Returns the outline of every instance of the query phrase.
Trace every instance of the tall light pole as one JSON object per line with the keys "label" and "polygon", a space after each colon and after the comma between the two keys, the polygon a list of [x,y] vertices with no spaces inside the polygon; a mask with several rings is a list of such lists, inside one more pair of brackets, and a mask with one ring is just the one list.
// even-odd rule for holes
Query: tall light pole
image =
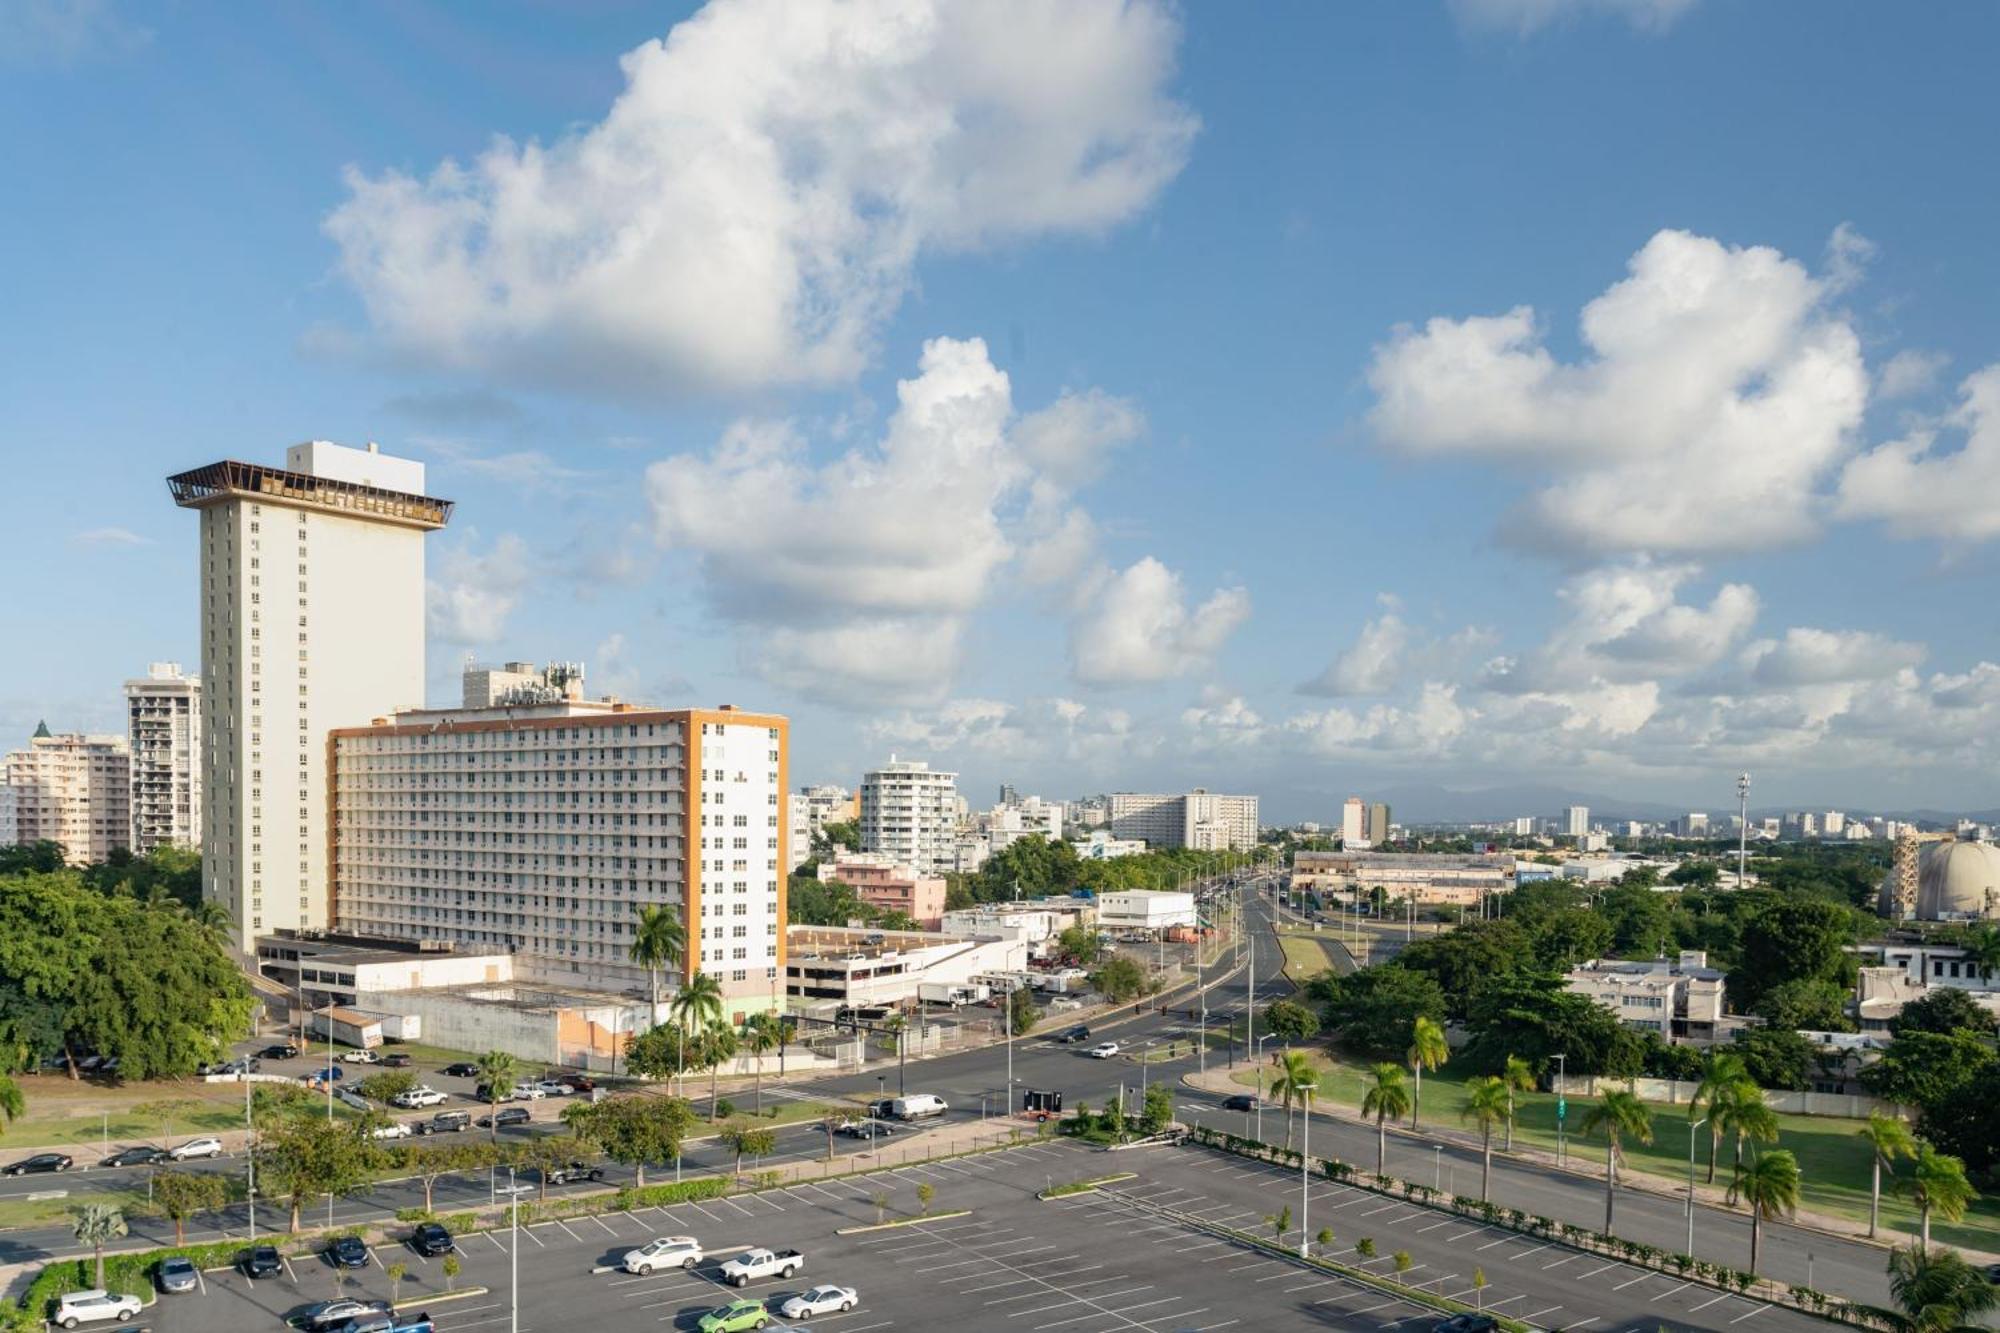
{"label": "tall light pole", "polygon": [[1750,775],[1745,772],[1740,774],[1737,780],[1737,790],[1739,798],[1739,859],[1737,888],[1740,892],[1745,886],[1745,880],[1747,860],[1747,798],[1751,781]]}
{"label": "tall light pole", "polygon": [[[245,1097],[247,1192],[249,1238],[254,1242],[256,1235],[255,1210],[254,1123],[252,1115],[252,1088],[246,1075],[242,1077]],[[149,1173],[149,1194],[151,1178]]]}
{"label": "tall light pole", "polygon": [[515,1183],[515,1169],[510,1166],[510,1184],[506,1192],[510,1195],[510,1333],[519,1333],[518,1306],[518,1212],[520,1196],[533,1188]]}
{"label": "tall light pole", "polygon": [[1556,1090],[1558,1095],[1557,1114],[1558,1166],[1564,1165],[1566,1160],[1565,1141],[1566,1097],[1566,1053],[1558,1053],[1556,1057],[1558,1068]]}
{"label": "tall light pole", "polygon": [[1695,1166],[1696,1132],[1702,1125],[1708,1123],[1708,1118],[1704,1117],[1693,1122],[1689,1128],[1689,1151],[1687,1197],[1686,1203],[1687,1233],[1686,1247],[1683,1252],[1691,1256],[1693,1252],[1695,1208]]}
{"label": "tall light pole", "polygon": [[1299,1245],[1300,1258],[1309,1258],[1309,1203],[1310,1157],[1309,1142],[1311,1099],[1317,1083],[1309,1083],[1303,1087],[1304,1101],[1304,1114],[1302,1128],[1301,1167],[1301,1237]]}
{"label": "tall light pole", "polygon": [[1245,1002],[1246,1032],[1245,1036],[1246,1052],[1250,1053],[1255,1064],[1254,1030],[1256,989],[1255,963],[1256,937],[1248,921],[1247,911],[1242,917],[1241,932],[1248,937],[1249,957]]}

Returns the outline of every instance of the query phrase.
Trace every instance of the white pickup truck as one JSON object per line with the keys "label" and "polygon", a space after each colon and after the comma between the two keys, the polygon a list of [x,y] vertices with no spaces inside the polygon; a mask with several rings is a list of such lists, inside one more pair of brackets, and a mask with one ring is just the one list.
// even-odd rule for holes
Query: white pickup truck
{"label": "white pickup truck", "polygon": [[753,1279],[771,1277],[792,1278],[804,1267],[804,1255],[795,1249],[775,1250],[764,1248],[753,1248],[724,1263],[720,1269],[726,1282],[737,1287],[744,1287]]}

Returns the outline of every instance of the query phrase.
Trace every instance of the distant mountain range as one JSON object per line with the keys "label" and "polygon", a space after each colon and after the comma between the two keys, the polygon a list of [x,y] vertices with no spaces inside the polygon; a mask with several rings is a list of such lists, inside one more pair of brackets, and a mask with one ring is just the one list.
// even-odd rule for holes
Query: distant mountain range
{"label": "distant mountain range", "polygon": [[[1665,821],[1702,809],[1715,821],[1724,822],[1734,811],[1734,802],[1726,799],[1709,805],[1674,806],[1540,784],[1526,784],[1456,790],[1433,784],[1407,784],[1358,792],[1366,800],[1389,803],[1397,823],[1476,823],[1506,820],[1522,816],[1554,817],[1570,805],[1586,805],[1594,822],[1628,820]],[[1954,811],[1931,809],[1878,810],[1837,805],[1789,806],[1785,810],[1842,808],[1852,817],[1874,816],[1948,827],[1962,817],[2000,825],[2000,810]],[[1752,820],[1783,813],[1780,808],[1751,806]],[[1338,822],[1337,807],[1331,817]]]}

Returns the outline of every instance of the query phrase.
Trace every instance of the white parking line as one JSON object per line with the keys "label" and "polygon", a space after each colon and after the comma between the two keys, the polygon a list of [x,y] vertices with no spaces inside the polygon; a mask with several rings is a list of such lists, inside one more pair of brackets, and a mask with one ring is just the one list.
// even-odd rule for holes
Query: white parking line
{"label": "white parking line", "polygon": [[1614,1291],[1621,1291],[1630,1286],[1643,1281],[1652,1276],[1652,1273],[1642,1271],[1634,1278],[1614,1286]]}
{"label": "white parking line", "polygon": [[1547,1271],[1570,1263],[1583,1256],[1579,1253],[1575,1253],[1553,1262],[1543,1265],[1543,1271]]}
{"label": "white parking line", "polygon": [[581,1238],[573,1231],[564,1224],[560,1219],[556,1219],[555,1224],[567,1234],[572,1241],[581,1242]]}
{"label": "white parking line", "polygon": [[1478,1253],[1501,1244],[1505,1244],[1514,1239],[1512,1235],[1504,1234],[1498,1239],[1476,1248],[1475,1252]]}
{"label": "white parking line", "polygon": [[1695,1284],[1688,1282],[1684,1282],[1679,1285],[1672,1287],[1654,1296],[1650,1300],[1657,1301]]}
{"label": "white parking line", "polygon": [[1522,1259],[1550,1248],[1555,1242],[1548,1242],[1522,1252],[1504,1257],[1510,1261]]}
{"label": "white parking line", "polygon": [[1377,1213],[1391,1209],[1402,1207],[1401,1201],[1391,1201],[1364,1212],[1360,1216],[1367,1217],[1372,1216]]}
{"label": "white parking line", "polygon": [[1448,1217],[1425,1227],[1419,1228],[1415,1234],[1423,1234],[1441,1227],[1453,1224],[1457,1219]]}
{"label": "white parking line", "polygon": [[615,1238],[619,1234],[594,1215],[587,1215],[590,1220],[594,1222]]}
{"label": "white parking line", "polygon": [[1562,1308],[1559,1304],[1521,1316],[1522,1322],[1532,1324],[1543,1316],[1554,1312]]}
{"label": "white parking line", "polygon": [[1585,1273],[1578,1275],[1579,1280],[1587,1278],[1594,1275],[1621,1266],[1616,1262],[1612,1262],[1600,1266]]}
{"label": "white parking line", "polygon": [[1724,1293],[1702,1303],[1692,1308],[1693,1311],[1699,1311],[1731,1298],[1729,1293]]}

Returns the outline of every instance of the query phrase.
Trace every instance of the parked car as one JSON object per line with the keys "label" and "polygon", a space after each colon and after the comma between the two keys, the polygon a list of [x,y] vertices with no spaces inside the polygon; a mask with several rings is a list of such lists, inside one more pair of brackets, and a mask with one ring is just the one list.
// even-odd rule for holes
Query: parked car
{"label": "parked car", "polygon": [[571,1095],[574,1090],[569,1085],[558,1080],[544,1079],[532,1085],[545,1097],[561,1097]]}
{"label": "parked car", "polygon": [[770,1318],[763,1302],[753,1299],[743,1298],[732,1301],[701,1316],[697,1326],[700,1333],[738,1333],[743,1330],[761,1330],[769,1324]]}
{"label": "parked car", "polygon": [[1440,1321],[1433,1326],[1433,1333],[1494,1333],[1498,1328],[1498,1322],[1495,1317],[1477,1313],[1464,1313]]}
{"label": "parked car", "polygon": [[371,1131],[372,1137],[378,1140],[396,1140],[411,1137],[414,1131],[409,1122],[393,1121],[377,1127]]}
{"label": "parked car", "polygon": [[297,1058],[300,1053],[300,1048],[292,1042],[271,1044],[263,1049],[258,1053],[263,1059],[280,1060]]}
{"label": "parked car", "polygon": [[877,1120],[865,1119],[847,1121],[836,1127],[836,1133],[849,1137],[864,1140],[891,1137],[896,1131],[893,1125]]}
{"label": "parked car", "polygon": [[601,1182],[606,1174],[602,1168],[580,1160],[574,1160],[566,1164],[553,1167],[545,1171],[545,1180],[552,1185],[593,1182]]}
{"label": "parked car", "polygon": [[1239,1094],[1226,1097],[1222,1103],[1222,1108],[1226,1110],[1248,1112],[1257,1110],[1258,1100],[1254,1094]]}
{"label": "parked car", "polygon": [[516,1100],[539,1100],[549,1095],[540,1082],[521,1081],[516,1083],[511,1090],[511,1097]]}
{"label": "parked car", "polygon": [[919,1093],[899,1097],[893,1100],[891,1107],[894,1118],[906,1122],[913,1122],[921,1119],[945,1116],[949,1109],[948,1103],[936,1095]]}
{"label": "parked car", "polygon": [[375,1108],[368,1100],[357,1093],[341,1087],[333,1092],[333,1098],[355,1110],[365,1113],[372,1113]]}
{"label": "parked car", "polygon": [[343,1298],[320,1302],[308,1307],[297,1321],[297,1326],[309,1333],[318,1333],[339,1327],[350,1320],[390,1314],[390,1302],[377,1299]]}
{"label": "parked car", "polygon": [[721,1265],[721,1275],[726,1282],[738,1287],[746,1286],[751,1280],[775,1276],[790,1280],[804,1267],[804,1255],[796,1249],[774,1249],[755,1247],[745,1251]]}
{"label": "parked car", "polygon": [[358,1236],[347,1235],[336,1237],[326,1250],[327,1257],[338,1269],[358,1269],[368,1266],[370,1255],[368,1247]]}
{"label": "parked car", "polygon": [[170,1159],[177,1162],[199,1159],[215,1159],[222,1154],[223,1146],[218,1137],[201,1137],[186,1141],[169,1149],[167,1154]]}
{"label": "parked car", "polygon": [[171,1256],[161,1261],[156,1271],[156,1283],[162,1293],[177,1294],[196,1290],[199,1285],[199,1275],[193,1263],[184,1256]]}
{"label": "parked car", "polygon": [[101,1289],[90,1289],[66,1294],[60,1297],[54,1322],[64,1329],[75,1329],[80,1323],[115,1319],[121,1323],[128,1322],[144,1308],[139,1297],[126,1294],[114,1294]]}
{"label": "parked car", "polygon": [[1053,1040],[1062,1044],[1078,1044],[1089,1039],[1091,1032],[1087,1025],[1078,1024],[1054,1034]]}
{"label": "parked car", "polygon": [[170,1159],[168,1154],[162,1149],[149,1145],[141,1145],[126,1148],[104,1159],[102,1165],[109,1167],[124,1167],[153,1165]]}
{"label": "parked car", "polygon": [[344,1079],[344,1070],[337,1065],[312,1070],[300,1075],[301,1080],[310,1083],[321,1083],[329,1080],[338,1081]]}
{"label": "parked car", "polygon": [[410,1109],[423,1109],[442,1104],[448,1100],[445,1094],[424,1084],[396,1096],[392,1100],[394,1105]]}
{"label": "parked car", "polygon": [[780,1313],[788,1318],[796,1319],[826,1313],[844,1313],[852,1310],[858,1302],[858,1295],[854,1289],[831,1285],[813,1288],[785,1301],[780,1308]]}
{"label": "parked car", "polygon": [[412,1058],[408,1053],[400,1052],[394,1052],[381,1057],[380,1063],[384,1068],[393,1069],[410,1068],[413,1062]]}
{"label": "parked car", "polygon": [[256,1279],[280,1276],[285,1271],[283,1261],[277,1249],[269,1244],[252,1247],[243,1252],[240,1262],[243,1271],[248,1278]]}
{"label": "parked car", "polygon": [[420,1123],[415,1129],[421,1134],[430,1134],[463,1132],[471,1126],[472,1118],[469,1112],[458,1110],[439,1112],[428,1121]]}
{"label": "parked car", "polygon": [[39,1153],[12,1163],[4,1168],[4,1173],[9,1176],[19,1176],[28,1174],[49,1173],[66,1171],[73,1163],[73,1159],[68,1155],[57,1153]]}
{"label": "parked car", "polygon": [[433,1222],[420,1224],[413,1233],[410,1240],[411,1247],[422,1257],[436,1257],[453,1251],[455,1244],[450,1232],[442,1225]]}
{"label": "parked car", "polygon": [[248,1073],[261,1072],[262,1059],[256,1056],[243,1056],[230,1061],[224,1068],[223,1072],[240,1075]]}
{"label": "parked car", "polygon": [[895,1098],[886,1098],[869,1102],[866,1109],[867,1116],[874,1119],[885,1119],[894,1115],[895,1109]]}
{"label": "parked car", "polygon": [[1107,1059],[1112,1058],[1119,1054],[1121,1048],[1118,1042],[1112,1041],[1106,1041],[1095,1046],[1087,1053],[1094,1059]]}
{"label": "parked car", "polygon": [[369,1049],[363,1049],[346,1052],[340,1058],[345,1063],[375,1065],[382,1063],[381,1057],[374,1051]]}
{"label": "parked car", "polygon": [[470,1062],[454,1062],[443,1067],[440,1072],[445,1076],[458,1077],[477,1077],[479,1072],[477,1066]]}
{"label": "parked car", "polygon": [[505,1088],[499,1089],[496,1097],[495,1091],[490,1084],[482,1082],[475,1085],[472,1095],[473,1099],[485,1103],[506,1102],[514,1099],[511,1089]]}
{"label": "parked car", "polygon": [[480,1117],[475,1123],[481,1128],[502,1128],[510,1126],[529,1123],[532,1118],[529,1111],[522,1107],[504,1107],[492,1114]]}
{"label": "parked car", "polygon": [[589,1093],[597,1087],[593,1079],[585,1075],[573,1073],[563,1073],[555,1076],[557,1081],[563,1083],[574,1093]]}
{"label": "parked car", "polygon": [[699,1240],[690,1236],[671,1236],[656,1239],[645,1245],[627,1252],[621,1262],[623,1268],[630,1273],[646,1275],[660,1269],[675,1267],[692,1270],[702,1262],[704,1255]]}

